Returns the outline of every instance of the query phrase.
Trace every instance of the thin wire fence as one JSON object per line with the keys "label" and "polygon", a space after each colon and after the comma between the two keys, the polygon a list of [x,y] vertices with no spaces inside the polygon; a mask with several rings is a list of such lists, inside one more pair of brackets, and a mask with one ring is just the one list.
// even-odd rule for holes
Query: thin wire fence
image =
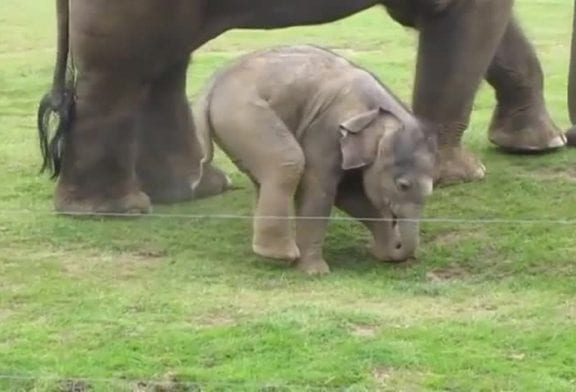
{"label": "thin wire fence", "polygon": [[251,220],[255,219],[264,220],[324,220],[328,219],[332,221],[350,221],[395,222],[443,223],[456,224],[491,224],[514,225],[576,225],[576,218],[559,219],[547,218],[521,218],[517,219],[509,218],[448,218],[444,217],[436,218],[421,218],[417,219],[395,218],[359,218],[347,216],[333,215],[329,217],[319,216],[261,216],[245,214],[196,214],[174,213],[150,213],[146,214],[134,213],[82,212],[69,212],[63,213],[45,210],[13,209],[0,210],[0,215],[32,215],[39,216],[72,217],[113,218],[165,219],[213,220]]}

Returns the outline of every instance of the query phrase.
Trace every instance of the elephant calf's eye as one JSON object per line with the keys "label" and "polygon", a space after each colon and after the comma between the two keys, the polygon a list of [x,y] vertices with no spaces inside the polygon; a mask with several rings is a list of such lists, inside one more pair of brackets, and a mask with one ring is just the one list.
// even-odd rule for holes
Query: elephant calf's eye
{"label": "elephant calf's eye", "polygon": [[412,185],[411,180],[401,178],[396,180],[396,185],[399,190],[403,192],[405,192],[411,189]]}

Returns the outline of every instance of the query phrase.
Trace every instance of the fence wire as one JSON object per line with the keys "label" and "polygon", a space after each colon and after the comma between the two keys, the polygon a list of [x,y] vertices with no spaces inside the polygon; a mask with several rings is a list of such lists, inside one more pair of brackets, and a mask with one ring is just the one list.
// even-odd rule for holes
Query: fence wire
{"label": "fence wire", "polygon": [[576,225],[576,218],[561,219],[543,218],[521,218],[517,219],[509,218],[447,218],[443,217],[435,218],[421,218],[417,219],[397,218],[359,218],[347,216],[333,215],[328,217],[322,216],[264,216],[240,214],[195,214],[173,213],[149,213],[145,214],[139,213],[77,212],[60,212],[41,210],[14,209],[10,210],[0,210],[0,215],[25,215],[67,217],[108,218],[128,218],[151,219],[177,219],[200,220],[251,220],[255,219],[264,220],[321,220],[340,221],[403,222],[434,223],[463,224],[491,224],[514,225]]}

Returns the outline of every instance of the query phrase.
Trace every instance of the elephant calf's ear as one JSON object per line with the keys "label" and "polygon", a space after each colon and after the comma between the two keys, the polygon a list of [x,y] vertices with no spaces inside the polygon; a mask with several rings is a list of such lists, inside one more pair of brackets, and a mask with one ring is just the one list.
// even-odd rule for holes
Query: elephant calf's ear
{"label": "elephant calf's ear", "polygon": [[342,131],[343,136],[340,142],[341,147],[342,159],[342,170],[349,170],[359,168],[369,164],[365,156],[362,152],[364,148],[362,145],[362,141],[361,138],[350,136],[346,131]]}
{"label": "elephant calf's ear", "polygon": [[[342,170],[349,170],[363,167],[372,163],[376,157],[379,141],[387,129],[391,127],[398,128],[399,121],[394,115],[380,108],[356,115],[340,125],[340,131],[342,135],[340,142],[342,157]],[[383,123],[375,121],[382,116]]]}
{"label": "elephant calf's ear", "polygon": [[367,166],[370,162],[370,158],[364,145],[366,141],[362,134],[365,129],[375,122],[380,113],[380,109],[375,109],[355,116],[340,124],[340,130],[342,137],[340,142],[342,155],[342,169],[349,170]]}

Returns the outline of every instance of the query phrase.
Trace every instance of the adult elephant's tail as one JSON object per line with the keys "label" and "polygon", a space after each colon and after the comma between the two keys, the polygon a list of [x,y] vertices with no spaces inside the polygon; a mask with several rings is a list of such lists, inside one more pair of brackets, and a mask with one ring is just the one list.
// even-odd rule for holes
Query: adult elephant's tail
{"label": "adult elephant's tail", "polygon": [[[69,51],[70,7],[69,0],[56,0],[57,22],[57,54],[51,91],[44,96],[39,104],[37,122],[40,144],[43,161],[41,172],[50,171],[53,179],[60,175],[65,137],[72,125],[74,109],[74,71],[71,66],[69,71],[68,63]],[[52,138],[50,130],[50,120],[53,114],[57,117],[58,123]]]}
{"label": "adult elephant's tail", "polygon": [[568,94],[568,106],[571,123],[573,124],[573,128],[567,131],[568,145],[572,146],[576,146],[576,0],[575,0],[573,7],[573,21],[571,43],[570,66],[569,71]]}

